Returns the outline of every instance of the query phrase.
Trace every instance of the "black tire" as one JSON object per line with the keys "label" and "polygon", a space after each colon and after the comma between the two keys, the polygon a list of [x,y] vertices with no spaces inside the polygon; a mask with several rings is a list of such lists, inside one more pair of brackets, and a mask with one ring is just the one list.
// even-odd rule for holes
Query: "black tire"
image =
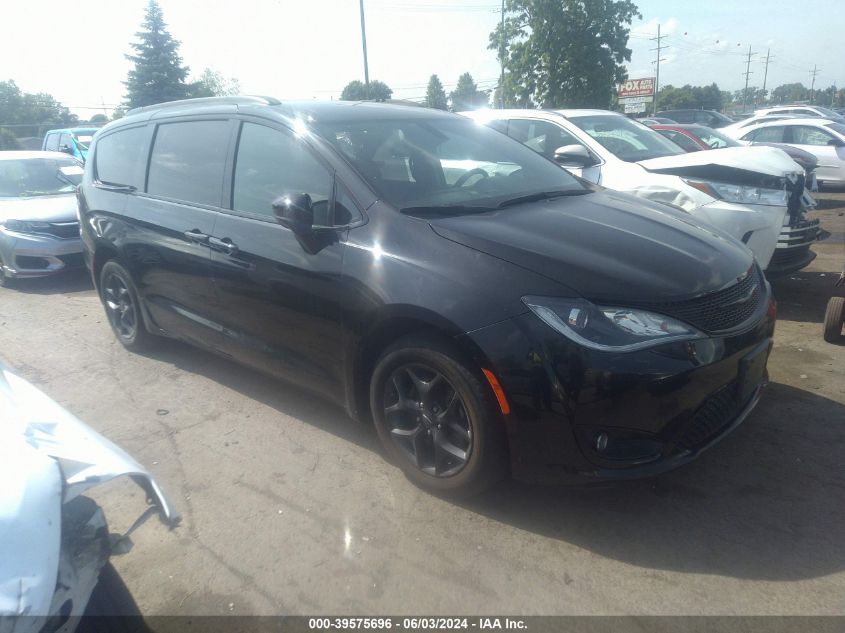
{"label": "black tire", "polygon": [[845,323],[845,298],[841,297],[831,297],[828,302],[825,314],[823,326],[823,336],[825,341],[831,343],[835,343],[840,340],[843,323]]}
{"label": "black tire", "polygon": [[150,348],[154,342],[154,336],[148,332],[145,326],[137,291],[129,273],[122,265],[115,260],[109,260],[103,267],[100,273],[100,295],[108,321],[114,334],[121,344],[127,349],[134,352],[139,352]]}
{"label": "black tire", "polygon": [[[489,488],[507,474],[507,451],[503,420],[493,394],[479,369],[470,364],[452,345],[433,337],[414,336],[402,339],[384,351],[375,366],[370,383],[370,404],[374,422],[381,442],[390,458],[414,483],[429,491],[459,497],[476,495]],[[428,385],[423,393],[421,385]]]}

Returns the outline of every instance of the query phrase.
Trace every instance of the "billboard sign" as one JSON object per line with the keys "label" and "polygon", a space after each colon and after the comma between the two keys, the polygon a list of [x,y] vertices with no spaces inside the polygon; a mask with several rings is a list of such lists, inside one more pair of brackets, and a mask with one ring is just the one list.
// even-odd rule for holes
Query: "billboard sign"
{"label": "billboard sign", "polygon": [[624,112],[627,114],[633,114],[642,113],[646,112],[646,102],[641,102],[629,103],[625,102],[624,105]]}
{"label": "billboard sign", "polygon": [[650,77],[648,78],[634,79],[630,79],[619,86],[618,93],[620,103],[625,99],[633,97],[642,97],[653,96],[655,84],[654,78]]}

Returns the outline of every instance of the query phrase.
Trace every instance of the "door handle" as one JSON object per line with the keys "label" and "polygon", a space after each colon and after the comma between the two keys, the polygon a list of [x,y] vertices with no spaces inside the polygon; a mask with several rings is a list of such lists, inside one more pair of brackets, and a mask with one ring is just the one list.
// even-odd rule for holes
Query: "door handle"
{"label": "door handle", "polygon": [[230,255],[236,254],[239,250],[238,246],[232,242],[231,238],[222,238],[208,237],[208,243],[213,249],[225,252]]}
{"label": "door handle", "polygon": [[202,243],[204,244],[209,242],[210,236],[199,231],[199,229],[192,229],[192,230],[184,232],[184,235],[189,241],[197,243]]}

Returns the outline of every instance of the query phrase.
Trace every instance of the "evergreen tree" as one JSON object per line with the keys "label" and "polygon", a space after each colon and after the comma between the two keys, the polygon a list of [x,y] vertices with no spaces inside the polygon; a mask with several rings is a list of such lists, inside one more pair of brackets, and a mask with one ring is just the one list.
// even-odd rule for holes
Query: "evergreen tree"
{"label": "evergreen tree", "polygon": [[433,74],[430,79],[427,89],[425,103],[426,107],[444,110],[448,109],[447,97],[444,89],[439,77],[435,74]]}
{"label": "evergreen tree", "polygon": [[385,101],[391,98],[393,91],[385,83],[378,80],[371,80],[369,83],[369,90],[364,83],[359,80],[353,80],[346,85],[343,90],[340,99],[346,101],[360,101],[364,100]]}
{"label": "evergreen tree", "polygon": [[135,55],[126,55],[126,58],[134,63],[134,69],[130,70],[125,84],[127,88],[126,102],[129,107],[139,107],[169,101],[188,98],[190,94],[189,86],[186,82],[189,69],[182,64],[182,60],[178,53],[180,42],[171,37],[163,18],[163,13],[156,0],[150,0],[146,10],[142,30],[135,34],[139,41],[131,45],[135,50]]}
{"label": "evergreen tree", "polygon": [[459,77],[455,90],[450,93],[451,107],[452,111],[457,112],[478,108],[489,104],[489,91],[479,90],[471,74],[467,72]]}

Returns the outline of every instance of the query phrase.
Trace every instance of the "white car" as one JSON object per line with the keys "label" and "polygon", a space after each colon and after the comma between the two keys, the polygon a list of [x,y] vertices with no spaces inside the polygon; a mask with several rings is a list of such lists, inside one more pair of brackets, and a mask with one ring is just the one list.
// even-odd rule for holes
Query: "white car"
{"label": "white car", "polygon": [[845,124],[845,117],[825,107],[814,105],[788,105],[788,104],[759,109],[755,111],[755,116],[772,115],[781,115],[783,114],[796,115],[803,118],[823,118]]}
{"label": "white car", "polygon": [[[0,502],[0,630],[4,633],[34,633],[39,632],[70,633],[76,629],[98,582],[120,582],[110,574],[109,555],[127,551],[132,544],[127,535],[153,514],[158,513],[166,525],[175,526],[179,521],[179,515],[149,472],[121,449],[85,425],[0,362]],[[103,512],[95,502],[81,493],[121,475],[128,475],[142,488],[150,505],[124,536],[109,534]],[[120,606],[106,604],[101,596],[96,607],[106,610]],[[101,591],[106,597],[120,588],[112,586]]]}
{"label": "white car", "polygon": [[[817,238],[818,226],[806,231],[803,209],[815,204],[804,186],[804,170],[781,150],[769,147],[733,147],[703,152],[687,153],[654,130],[617,113],[601,110],[477,110],[462,114],[511,136],[581,177],[603,186],[678,207],[715,226],[746,244],[769,275],[785,274],[803,268],[815,257],[808,247]],[[774,257],[776,248],[787,246],[791,249]],[[802,240],[791,233],[800,225]]]}
{"label": "white car", "polygon": [[720,128],[720,132],[732,138],[737,139],[750,127],[757,124],[788,119],[802,118],[802,116],[790,114],[774,114],[758,115],[756,114],[730,125]]}
{"label": "white car", "polygon": [[816,118],[806,118],[804,119],[791,119],[757,124],[743,131],[739,138],[740,141],[752,145],[757,143],[770,142],[787,144],[811,153],[817,158],[818,162],[815,172],[819,186],[828,183],[841,185],[845,183],[845,124],[826,119]]}

